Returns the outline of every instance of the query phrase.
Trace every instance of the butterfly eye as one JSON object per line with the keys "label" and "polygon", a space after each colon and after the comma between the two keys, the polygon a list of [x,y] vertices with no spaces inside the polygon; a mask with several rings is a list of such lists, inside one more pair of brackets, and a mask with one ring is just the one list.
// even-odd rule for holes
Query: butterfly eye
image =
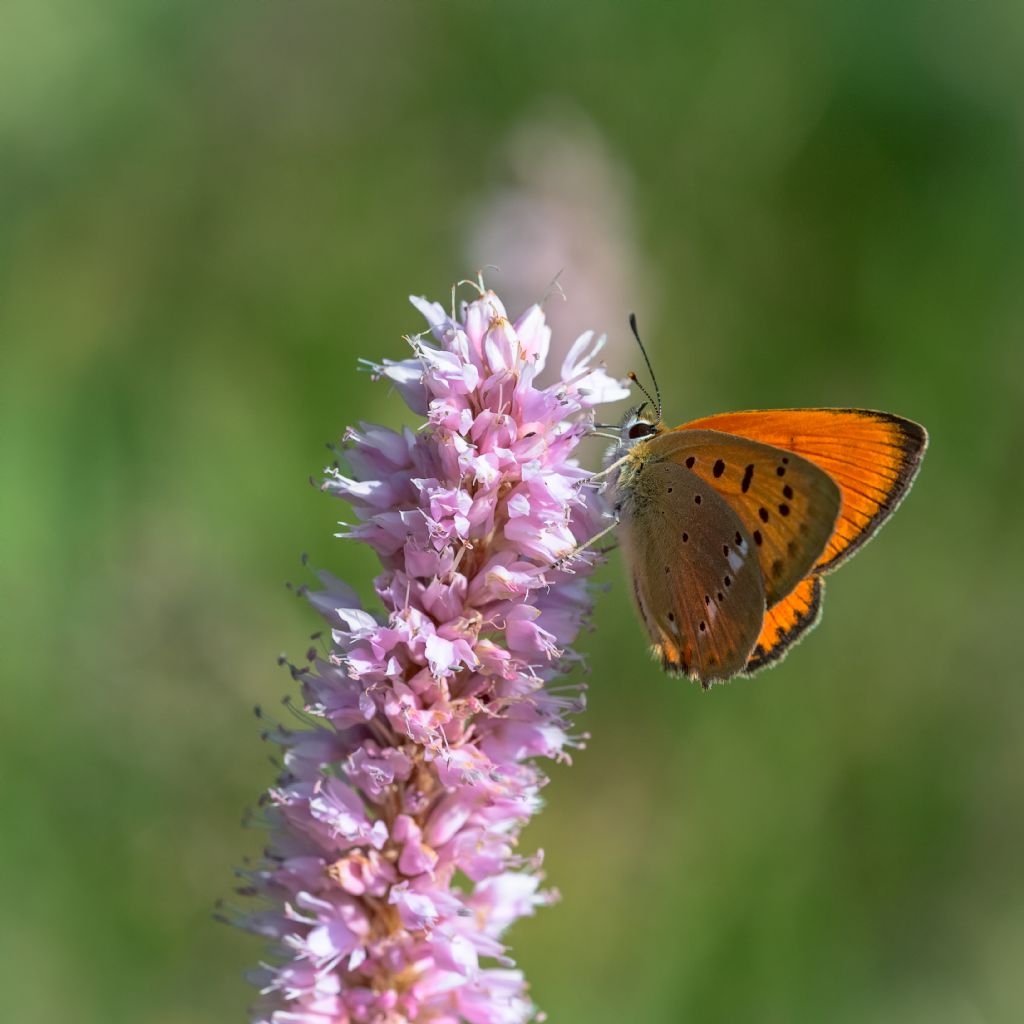
{"label": "butterfly eye", "polygon": [[645,436],[653,432],[653,425],[639,420],[628,428],[627,435],[628,439],[634,439]]}

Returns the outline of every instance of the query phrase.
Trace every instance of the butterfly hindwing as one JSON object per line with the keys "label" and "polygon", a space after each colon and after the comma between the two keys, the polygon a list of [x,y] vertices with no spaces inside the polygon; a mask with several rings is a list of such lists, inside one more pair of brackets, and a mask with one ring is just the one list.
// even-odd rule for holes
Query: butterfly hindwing
{"label": "butterfly hindwing", "polygon": [[835,481],[841,491],[841,502],[835,528],[815,568],[818,572],[829,572],[860,548],[893,513],[914,480],[927,445],[927,433],[919,424],[888,413],[859,409],[799,409],[738,412],[711,416],[684,425],[681,429],[708,429],[734,434],[784,449],[815,463]]}
{"label": "butterfly hindwing", "polygon": [[822,576],[813,574],[804,579],[784,598],[766,612],[761,631],[744,671],[748,676],[784,657],[790,647],[801,640],[805,634],[815,627],[820,619],[824,585]]}
{"label": "butterfly hindwing", "polygon": [[644,459],[620,490],[621,510],[620,534],[638,610],[666,670],[688,675],[706,686],[744,670],[760,631],[765,607],[763,584],[757,559],[753,554],[753,541],[740,519],[716,490],[681,465],[665,459]]}
{"label": "butterfly hindwing", "polygon": [[764,581],[765,598],[769,609],[791,592],[819,560],[833,531],[840,502],[840,491],[827,473],[809,461],[793,453],[743,437],[710,430],[681,428],[660,434],[649,442],[651,456],[667,458],[715,490],[738,516],[753,544]]}

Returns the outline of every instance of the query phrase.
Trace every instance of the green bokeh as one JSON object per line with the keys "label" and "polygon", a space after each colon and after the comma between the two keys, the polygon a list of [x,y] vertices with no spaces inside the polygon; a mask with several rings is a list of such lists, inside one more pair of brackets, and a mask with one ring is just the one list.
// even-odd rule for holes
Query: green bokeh
{"label": "green bokeh", "polygon": [[[638,239],[662,299],[644,324],[673,420],[736,407],[837,404],[885,407],[926,423],[933,440],[918,486],[884,535],[830,582],[824,625],[781,669],[709,694],[664,678],[647,657],[613,557],[594,629],[580,643],[593,665],[588,749],[552,773],[547,809],[528,833],[565,900],[514,930],[515,950],[552,1022],[1016,1022],[1024,1019],[1024,685],[1014,632],[1023,607],[1024,418],[1024,7],[948,1],[696,4],[263,0],[221,5],[188,0],[10,0],[0,14],[0,560],[4,580],[0,974],[4,1021],[207,1024],[243,1019],[258,942],[210,921],[212,902],[231,888],[231,868],[263,838],[238,822],[272,774],[250,705],[274,705],[292,684],[273,664],[280,648],[299,654],[316,619],[278,583],[303,579],[299,552],[366,588],[373,560],[330,536],[342,509],[305,484],[349,421],[402,422],[401,401],[355,372],[357,356],[402,356],[401,334],[418,326],[407,293],[444,297],[465,266],[460,234],[467,203],[493,186],[496,148],[521,115],[566,98],[590,117],[634,178]],[[613,323],[613,361],[635,361],[621,323]]]}

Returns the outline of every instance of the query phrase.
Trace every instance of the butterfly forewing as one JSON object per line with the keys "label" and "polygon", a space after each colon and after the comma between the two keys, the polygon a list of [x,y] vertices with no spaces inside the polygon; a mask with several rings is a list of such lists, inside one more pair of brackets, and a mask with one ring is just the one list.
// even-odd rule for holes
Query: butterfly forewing
{"label": "butterfly forewing", "polygon": [[711,430],[676,429],[659,435],[650,442],[651,455],[670,459],[717,492],[740,519],[752,541],[764,581],[765,598],[769,608],[791,592],[816,564],[832,535],[840,503],[840,490],[825,471],[794,453],[742,437]]}
{"label": "butterfly forewing", "polygon": [[760,410],[716,415],[692,422],[679,429],[709,429],[735,434],[792,451],[817,465],[831,476],[841,490],[841,508],[831,537],[815,568],[821,573],[833,569],[866,542],[894,511],[914,480],[927,444],[927,433],[919,424],[888,413],[861,409],[824,409]]}
{"label": "butterfly forewing", "polygon": [[686,674],[706,685],[744,670],[760,632],[765,605],[763,584],[757,558],[753,555],[754,542],[739,517],[715,489],[679,463],[665,459],[641,459],[620,492],[622,544],[630,573],[637,607],[666,670]]}

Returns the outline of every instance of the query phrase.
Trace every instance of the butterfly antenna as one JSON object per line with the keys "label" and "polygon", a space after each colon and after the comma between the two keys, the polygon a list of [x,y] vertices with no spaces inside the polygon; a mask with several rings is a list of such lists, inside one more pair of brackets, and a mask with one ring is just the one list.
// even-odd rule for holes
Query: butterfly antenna
{"label": "butterfly antenna", "polygon": [[[657,407],[657,415],[659,422],[662,417],[662,403],[659,386],[649,358],[638,331],[635,313],[631,312],[629,316],[630,327],[641,351],[655,389],[656,402],[651,403]],[[631,372],[629,376],[637,385],[650,401],[651,396],[638,381],[635,374]]]}

